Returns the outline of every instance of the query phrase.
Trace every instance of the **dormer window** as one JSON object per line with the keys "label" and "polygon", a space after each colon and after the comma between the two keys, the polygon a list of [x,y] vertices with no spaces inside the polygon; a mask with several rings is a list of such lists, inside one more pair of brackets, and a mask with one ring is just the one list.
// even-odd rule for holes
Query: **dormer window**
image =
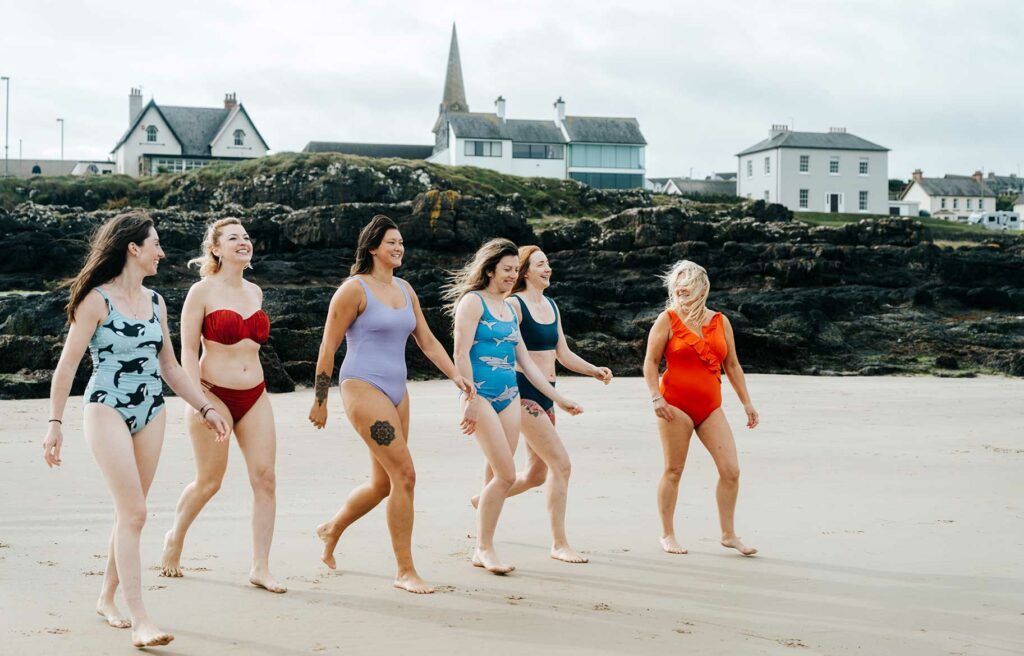
{"label": "dormer window", "polygon": [[245,135],[244,130],[238,129],[233,132],[234,142],[234,146],[243,146],[244,144]]}
{"label": "dormer window", "polygon": [[154,143],[157,141],[157,136],[158,130],[156,126],[151,125],[146,128],[147,142]]}

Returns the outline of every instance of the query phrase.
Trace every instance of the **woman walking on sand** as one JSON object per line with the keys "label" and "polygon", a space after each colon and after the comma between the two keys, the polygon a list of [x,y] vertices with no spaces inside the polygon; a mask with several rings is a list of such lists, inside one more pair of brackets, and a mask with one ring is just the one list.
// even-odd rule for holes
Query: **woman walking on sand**
{"label": "woman walking on sand", "polygon": [[[191,287],[184,303],[181,317],[182,365],[194,385],[205,387],[207,399],[224,417],[231,417],[227,427],[235,436],[246,464],[253,493],[253,557],[249,578],[250,584],[279,594],[286,591],[269,572],[269,556],[276,516],[275,464],[276,440],[274,417],[259,357],[260,346],[269,339],[270,321],[262,309],[263,293],[259,286],[244,279],[243,271],[251,266],[254,245],[238,218],[224,218],[209,225],[202,247],[203,255],[189,263],[199,265],[202,279]],[[185,487],[177,505],[173,527],[166,533],[161,576],[182,577],[180,561],[186,533],[202,509],[220,488],[228,463],[229,441],[210,441],[210,431],[194,412],[185,417],[196,461],[196,479]]]}
{"label": "woman walking on sand", "polygon": [[[554,402],[530,383],[518,363],[516,373],[521,413],[521,433],[526,438],[527,470],[518,473],[507,495],[513,496],[547,483],[547,503],[553,539],[550,557],[569,563],[585,563],[589,560],[570,546],[565,533],[565,517],[568,487],[571,466],[568,453],[555,427]],[[518,319],[519,331],[530,357],[551,385],[555,386],[556,362],[579,374],[589,376],[608,384],[613,377],[610,369],[593,365],[577,355],[570,349],[563,333],[561,318],[557,305],[544,291],[550,286],[552,269],[545,253],[536,244],[519,248],[519,274],[509,299]],[[474,507],[478,506],[479,496],[472,499]]]}
{"label": "woman walking on sand", "polygon": [[[171,634],[161,631],[149,617],[141,596],[140,533],[147,517],[146,497],[159,460],[166,419],[162,382],[166,381],[179,397],[198,411],[199,416],[212,430],[209,439],[226,440],[227,424],[178,364],[170,344],[165,299],[142,286],[143,279],[156,274],[163,252],[152,219],[144,212],[130,212],[111,219],[94,234],[85,264],[70,284],[70,296],[66,311],[70,328],[51,383],[49,429],[43,445],[47,466],[61,466],[62,419],[75,372],[87,347],[90,352],[94,369],[85,392],[83,429],[85,438],[103,474],[114,501],[115,519],[97,611],[113,628],[132,628],[132,644],[137,647],[164,646],[174,639]],[[130,619],[124,619],[114,602],[119,584],[128,607]]]}
{"label": "woman walking on sand", "polygon": [[[731,324],[721,312],[714,312],[705,307],[710,285],[706,270],[693,262],[684,260],[677,263],[664,278],[668,293],[667,308],[659,315],[649,334],[643,375],[651,395],[662,443],[665,465],[658,489],[658,504],[662,522],[661,546],[667,553],[682,554],[688,553],[676,540],[673,521],[679,486],[691,437],[694,431],[714,459],[719,475],[716,493],[721,531],[721,544],[746,556],[754,555],[758,551],[743,544],[734,531],[734,515],[739,485],[739,466],[734,437],[721,407],[721,372],[723,368],[746,411],[748,429],[756,427],[760,419],[750,400],[743,371],[737,356]],[[659,385],[659,367],[663,356],[668,364]]]}
{"label": "woman walking on sand", "polygon": [[430,593],[434,591],[416,572],[411,552],[415,471],[407,443],[409,435],[409,401],[406,385],[405,347],[410,334],[428,359],[470,397],[474,394],[473,386],[459,372],[426,323],[416,294],[407,282],[394,276],[394,271],[403,263],[404,245],[398,226],[385,215],[377,215],[361,230],[350,275],[331,299],[316,369],[315,398],[308,419],[319,429],[326,425],[328,391],[336,353],[343,339],[348,343],[338,380],[346,416],[369,449],[371,460],[370,480],[353,490],[333,518],[316,528],[324,545],[322,561],[333,570],[336,566],[334,550],[342,534],[349,526],[388,497],[387,520],[398,568],[393,586],[415,593]]}
{"label": "woman walking on sand", "polygon": [[514,566],[503,563],[495,551],[493,541],[496,525],[505,499],[516,480],[514,457],[521,425],[521,417],[516,369],[520,368],[525,379],[544,396],[551,399],[571,415],[579,415],[583,408],[558,393],[528,353],[526,345],[519,336],[517,315],[506,298],[518,280],[519,250],[508,239],[494,239],[483,245],[465,267],[455,274],[444,295],[454,316],[454,360],[464,376],[471,376],[477,391],[477,398],[462,397],[463,412],[471,421],[462,428],[468,434],[474,433],[487,461],[484,486],[477,500],[477,544],[472,559],[473,564],[497,574],[505,574],[515,570]]}

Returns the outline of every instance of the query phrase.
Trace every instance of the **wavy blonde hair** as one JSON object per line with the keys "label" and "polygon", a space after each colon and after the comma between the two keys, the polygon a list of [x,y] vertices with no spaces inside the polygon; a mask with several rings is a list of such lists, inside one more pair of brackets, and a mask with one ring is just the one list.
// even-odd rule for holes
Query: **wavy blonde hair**
{"label": "wavy blonde hair", "polygon": [[519,257],[519,249],[514,243],[507,239],[497,238],[487,242],[478,249],[471,261],[460,270],[450,273],[450,282],[443,287],[442,298],[447,304],[447,312],[454,316],[456,306],[465,294],[487,288],[490,281],[489,274],[493,275],[499,261],[505,257],[510,256]]}
{"label": "wavy blonde hair", "polygon": [[209,225],[202,246],[202,255],[189,261],[187,266],[192,267],[198,266],[200,276],[204,278],[219,272],[222,263],[212,252],[221,236],[224,227],[231,225],[243,225],[238,218],[229,217],[215,221]]}
{"label": "wavy blonde hair", "polygon": [[[689,260],[680,260],[662,277],[667,290],[668,298],[666,305],[667,309],[675,310],[682,320],[689,326],[699,328],[702,324],[707,310],[706,303],[710,289],[710,284],[707,272],[703,267]],[[674,292],[677,287],[683,287],[689,290],[689,302],[685,305],[680,303]]]}

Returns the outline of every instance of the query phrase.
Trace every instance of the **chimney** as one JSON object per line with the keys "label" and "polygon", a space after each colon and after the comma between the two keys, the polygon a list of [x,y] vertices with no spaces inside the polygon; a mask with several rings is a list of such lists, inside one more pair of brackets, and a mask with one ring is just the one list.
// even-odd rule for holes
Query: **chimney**
{"label": "chimney", "polygon": [[769,134],[769,138],[773,138],[779,135],[785,133],[789,131],[789,127],[785,124],[772,124]]}
{"label": "chimney", "polygon": [[237,104],[236,93],[232,92],[225,94],[224,105],[225,110],[230,110],[234,108]]}
{"label": "chimney", "polygon": [[830,127],[829,129],[829,133],[834,134],[845,134],[847,131],[845,127]]}
{"label": "chimney", "polygon": [[973,180],[978,183],[982,183],[983,181],[983,175],[981,171],[980,170],[976,170],[972,175],[972,180]]}
{"label": "chimney", "polygon": [[503,96],[499,96],[494,103],[495,104],[497,117],[501,120],[505,120],[506,105],[506,101]]}
{"label": "chimney", "polygon": [[559,123],[563,123],[565,119],[565,101],[560,97],[555,101],[554,106],[556,110],[556,119]]}
{"label": "chimney", "polygon": [[141,89],[137,88],[131,88],[129,99],[129,126],[131,126],[138,117],[142,110],[142,98]]}
{"label": "chimney", "polygon": [[912,179],[919,183],[923,180],[923,175],[922,171],[919,167],[912,172]]}

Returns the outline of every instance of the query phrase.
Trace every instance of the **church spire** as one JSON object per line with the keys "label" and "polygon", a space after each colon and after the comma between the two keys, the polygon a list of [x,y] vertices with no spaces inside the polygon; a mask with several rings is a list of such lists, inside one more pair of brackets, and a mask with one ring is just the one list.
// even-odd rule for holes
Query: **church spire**
{"label": "church spire", "polygon": [[455,112],[469,112],[468,104],[466,100],[455,24],[453,23],[449,55],[442,102],[440,108],[441,113],[446,111]]}

